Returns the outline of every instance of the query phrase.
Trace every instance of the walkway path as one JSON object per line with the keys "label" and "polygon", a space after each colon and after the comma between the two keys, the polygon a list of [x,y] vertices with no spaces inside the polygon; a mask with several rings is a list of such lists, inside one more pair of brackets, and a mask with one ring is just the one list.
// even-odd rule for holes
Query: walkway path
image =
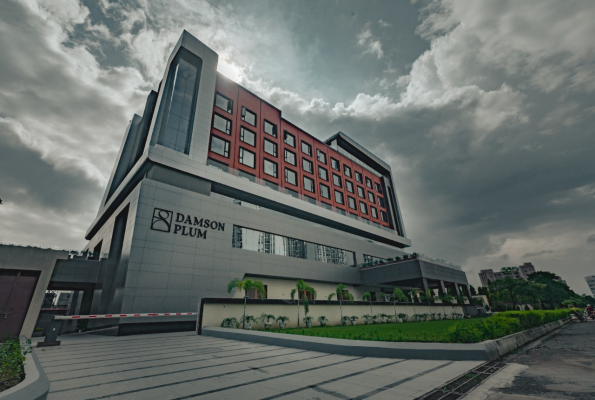
{"label": "walkway path", "polygon": [[117,337],[86,335],[61,336],[62,346],[34,349],[52,383],[48,400],[65,399],[160,399],[188,399],[192,398],[229,399],[413,399],[438,387],[482,363],[473,361],[443,361],[387,359],[344,356],[200,336],[190,333],[161,334]]}

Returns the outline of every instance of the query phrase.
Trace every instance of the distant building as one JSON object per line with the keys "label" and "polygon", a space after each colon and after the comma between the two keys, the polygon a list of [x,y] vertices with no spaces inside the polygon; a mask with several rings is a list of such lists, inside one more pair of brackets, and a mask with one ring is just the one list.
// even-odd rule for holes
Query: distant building
{"label": "distant building", "polygon": [[529,275],[536,272],[535,268],[530,261],[517,267],[513,267],[510,272],[495,272],[491,269],[480,270],[479,276],[483,287],[488,287],[488,281],[493,282],[496,280],[501,279],[508,277],[515,279],[522,279],[527,280]]}
{"label": "distant building", "polygon": [[591,275],[591,276],[584,277],[590,289],[593,296],[594,295],[595,297],[595,275]]}

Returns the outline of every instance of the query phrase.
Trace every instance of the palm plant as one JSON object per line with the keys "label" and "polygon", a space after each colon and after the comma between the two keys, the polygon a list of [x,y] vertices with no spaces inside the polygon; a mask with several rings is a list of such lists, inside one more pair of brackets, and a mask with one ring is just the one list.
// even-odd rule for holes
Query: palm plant
{"label": "palm plant", "polygon": [[431,312],[431,303],[434,299],[434,297],[435,297],[433,292],[431,289],[427,289],[424,293],[422,297],[427,301],[429,308],[430,314]]}
{"label": "palm plant", "polygon": [[373,316],[369,314],[365,314],[364,316],[363,314],[364,322],[367,326],[368,323],[369,325],[372,320]]}
{"label": "palm plant", "polygon": [[299,314],[300,306],[300,292],[302,295],[302,299],[304,306],[305,315],[309,314],[309,307],[308,294],[310,294],[313,299],[316,299],[317,293],[314,288],[306,283],[300,278],[296,283],[296,287],[291,290],[290,295],[292,302],[297,292],[298,318],[298,327],[299,329],[300,312]]}
{"label": "palm plant", "polygon": [[318,320],[320,323],[320,325],[324,327],[328,322],[328,318],[324,316],[320,316],[319,315]]}
{"label": "palm plant", "polygon": [[250,315],[245,315],[241,317],[240,321],[243,325],[244,329],[250,329],[252,323],[256,321],[256,318]]}
{"label": "palm plant", "polygon": [[307,316],[307,314],[303,319],[303,320],[306,324],[307,327],[310,328],[312,323],[312,320],[315,319],[311,316]]}
{"label": "palm plant", "polygon": [[395,288],[393,291],[393,300],[395,319],[397,319],[396,303],[402,301],[406,301],[404,302],[408,303],[408,298],[400,288]]}
{"label": "palm plant", "polygon": [[[346,290],[346,285],[345,285],[341,283],[337,286],[336,291],[336,296],[340,303],[340,310],[341,320],[343,320],[342,307],[342,302],[345,300],[352,302],[354,301],[354,299],[353,295]],[[334,294],[332,294],[328,296],[329,301],[331,300]]]}
{"label": "palm plant", "polygon": [[227,286],[227,292],[231,293],[235,287],[241,292],[243,290],[245,294],[244,297],[244,303],[243,320],[246,316],[246,308],[247,292],[253,290],[260,294],[262,299],[266,297],[266,291],[262,282],[258,281],[254,281],[250,279],[246,279],[245,281],[241,281],[238,279],[232,279]]}
{"label": "palm plant", "polygon": [[408,315],[404,313],[399,313],[398,316],[398,318],[402,320],[404,322],[406,322],[408,319]]}
{"label": "palm plant", "polygon": [[289,317],[284,316],[280,316],[276,318],[276,320],[279,324],[280,328],[283,329],[286,322],[289,321]]}
{"label": "palm plant", "polygon": [[235,317],[231,317],[229,318],[225,318],[222,322],[221,326],[223,327],[230,328],[234,326],[234,324],[237,328],[239,325],[239,323]]}
{"label": "palm plant", "polygon": [[410,292],[414,309],[414,314],[417,315],[415,305],[415,300],[421,292],[421,290],[420,290],[415,289]]}
{"label": "palm plant", "polygon": [[443,309],[443,313],[445,317],[447,315],[445,309],[445,304],[451,304],[453,299],[451,295],[447,293],[440,296],[439,297],[441,301]]}
{"label": "palm plant", "polygon": [[364,301],[368,300],[370,301],[371,313],[372,314],[373,314],[372,297],[372,296],[370,292],[365,292],[362,297]]}
{"label": "palm plant", "polygon": [[269,329],[272,323],[270,320],[275,320],[275,316],[271,314],[262,313],[260,317],[259,318],[260,322],[265,326],[265,329]]}

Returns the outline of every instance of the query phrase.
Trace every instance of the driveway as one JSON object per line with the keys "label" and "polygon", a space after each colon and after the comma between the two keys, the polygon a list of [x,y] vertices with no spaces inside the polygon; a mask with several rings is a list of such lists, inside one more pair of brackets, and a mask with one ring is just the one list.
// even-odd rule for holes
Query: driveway
{"label": "driveway", "polygon": [[34,349],[52,385],[48,400],[67,399],[188,399],[192,398],[223,399],[413,399],[438,387],[482,363],[473,361],[455,361],[407,360],[345,356],[200,336],[193,333],[170,333],[119,337],[111,337],[86,334],[61,336],[62,346]]}

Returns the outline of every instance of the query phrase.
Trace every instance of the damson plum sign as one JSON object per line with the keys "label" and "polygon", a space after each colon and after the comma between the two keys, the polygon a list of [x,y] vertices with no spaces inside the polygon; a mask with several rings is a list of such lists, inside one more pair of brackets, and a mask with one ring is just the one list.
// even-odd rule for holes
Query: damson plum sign
{"label": "damson plum sign", "polygon": [[175,213],[175,220],[173,211],[158,208],[154,208],[152,220],[150,229],[158,231],[205,239],[207,238],[208,229],[219,231],[224,231],[225,224],[213,220],[202,218],[188,214],[179,213]]}

